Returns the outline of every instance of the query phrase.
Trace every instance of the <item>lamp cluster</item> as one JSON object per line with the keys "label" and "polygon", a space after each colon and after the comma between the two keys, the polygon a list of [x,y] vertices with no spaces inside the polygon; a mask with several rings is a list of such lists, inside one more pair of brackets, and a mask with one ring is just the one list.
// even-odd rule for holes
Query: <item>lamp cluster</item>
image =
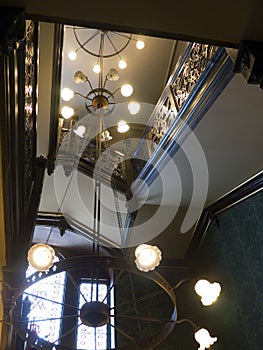
{"label": "lamp cluster", "polygon": [[[77,58],[77,54],[80,49],[82,49],[93,56],[97,57],[96,63],[93,67],[93,72],[98,75],[98,83],[97,87],[93,87],[92,80],[87,74],[80,70],[76,71],[74,75],[74,82],[77,84],[87,83],[89,87],[88,93],[84,94],[77,92],[65,86],[61,91],[61,99],[66,102],[71,101],[74,97],[76,95],[83,97],[85,101],[84,106],[88,113],[94,113],[99,110],[105,114],[111,112],[114,108],[116,103],[115,98],[116,93],[120,92],[123,97],[130,97],[133,93],[133,85],[126,83],[119,87],[113,92],[106,88],[108,82],[117,82],[119,79],[119,74],[118,70],[114,68],[110,68],[106,75],[103,74],[104,63],[104,59],[110,57],[119,56],[118,67],[119,69],[124,70],[127,66],[127,62],[120,54],[129,44],[132,40],[136,42],[136,48],[141,51],[145,46],[144,41],[134,39],[131,35],[115,32],[110,32],[106,30],[96,31],[82,43],[77,34],[77,28],[73,28],[74,34],[79,47],[75,50],[68,53],[68,59],[75,61]],[[71,106],[64,105],[61,109],[61,114],[64,119],[68,119],[74,116],[75,111]],[[140,109],[140,103],[133,101],[128,104],[128,109],[130,114],[134,115],[138,113]],[[129,131],[129,126],[125,121],[120,120],[117,128],[118,132],[123,133]],[[99,46],[99,52],[93,52],[90,48],[86,48],[86,45],[92,44],[97,37],[100,41]],[[111,35],[114,35],[115,40],[121,39],[127,42],[120,48],[118,48]],[[105,52],[106,42],[112,50],[110,54]]]}

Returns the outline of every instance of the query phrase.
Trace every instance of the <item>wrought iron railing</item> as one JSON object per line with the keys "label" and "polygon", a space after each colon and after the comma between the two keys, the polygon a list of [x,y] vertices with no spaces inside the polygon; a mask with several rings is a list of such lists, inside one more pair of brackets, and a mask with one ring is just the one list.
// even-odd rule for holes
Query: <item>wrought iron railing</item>
{"label": "wrought iron railing", "polygon": [[[134,173],[134,179],[145,180],[133,182],[133,197],[139,199],[144,192],[157,176],[159,170],[164,167],[169,158],[175,154],[184,140],[189,134],[198,124],[233,76],[233,63],[231,59],[224,48],[213,46],[206,44],[192,43],[188,45],[181,59],[178,63],[150,117],[142,139],[134,153],[133,158],[136,159]],[[126,229],[125,236],[126,245],[129,238],[130,229],[134,222],[134,212],[128,213],[125,225]]]}

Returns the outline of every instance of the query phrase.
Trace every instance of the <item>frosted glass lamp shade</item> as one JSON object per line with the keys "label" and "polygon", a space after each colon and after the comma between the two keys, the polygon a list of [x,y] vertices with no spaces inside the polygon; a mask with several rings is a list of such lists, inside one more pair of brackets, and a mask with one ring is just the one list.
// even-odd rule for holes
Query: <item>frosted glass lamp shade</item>
{"label": "frosted glass lamp shade", "polygon": [[207,349],[217,341],[217,337],[211,337],[209,333],[205,328],[202,328],[197,331],[196,331],[194,336],[196,341],[198,342],[200,346],[199,346],[198,350],[203,350]]}
{"label": "frosted glass lamp shade", "polygon": [[34,245],[29,249],[28,254],[28,260],[29,264],[37,270],[40,271],[46,271],[53,265],[55,257],[55,253],[54,249],[50,246],[46,244],[42,243],[39,243]]}
{"label": "frosted glass lamp shade", "polygon": [[124,120],[122,120],[118,122],[118,126],[117,131],[120,133],[124,133],[128,131],[130,127],[129,126]]}
{"label": "frosted glass lamp shade", "polygon": [[68,119],[71,118],[74,114],[74,109],[70,107],[66,106],[63,106],[61,110],[61,114],[64,119]]}
{"label": "frosted glass lamp shade", "polygon": [[68,88],[63,88],[61,92],[61,96],[64,101],[70,101],[74,96],[74,91]]}
{"label": "frosted glass lamp shade", "polygon": [[160,263],[162,257],[161,252],[157,246],[148,245],[146,244],[142,244],[137,247],[135,251],[136,260],[135,261],[137,268],[142,271],[147,272],[155,269]]}
{"label": "frosted glass lamp shade", "polygon": [[121,86],[121,93],[124,97],[128,97],[132,95],[133,91],[133,89],[132,85],[128,84],[125,84]]}
{"label": "frosted glass lamp shade", "polygon": [[201,301],[204,306],[206,306],[210,305],[216,301],[219,296],[221,291],[221,287],[219,283],[216,282],[212,283],[204,279],[200,279],[195,285],[195,290],[198,295],[201,296]]}

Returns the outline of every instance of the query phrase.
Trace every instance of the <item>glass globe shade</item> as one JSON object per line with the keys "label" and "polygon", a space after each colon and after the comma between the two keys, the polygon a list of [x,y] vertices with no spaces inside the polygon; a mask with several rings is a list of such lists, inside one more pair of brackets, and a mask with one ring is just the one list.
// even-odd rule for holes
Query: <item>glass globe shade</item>
{"label": "glass globe shade", "polygon": [[137,268],[142,271],[147,272],[155,269],[160,263],[162,256],[161,257],[161,252],[158,247],[150,245],[144,244],[142,244],[137,247],[135,251],[136,260],[135,261]]}
{"label": "glass globe shade", "polygon": [[130,114],[135,115],[140,111],[140,104],[137,102],[130,102],[128,105],[128,107]]}
{"label": "glass globe shade", "polygon": [[62,116],[64,119],[68,119],[74,115],[74,109],[70,107],[66,106],[64,106],[63,108],[62,106],[61,112]]}
{"label": "glass globe shade", "polygon": [[129,126],[124,120],[122,120],[118,122],[118,126],[117,131],[120,133],[124,133],[128,131],[130,127]]}
{"label": "glass globe shade", "polygon": [[28,261],[30,265],[34,268],[39,271],[45,271],[47,270],[53,265],[55,257],[55,253],[54,249],[50,246],[46,244],[40,243],[34,245],[29,249],[28,254]]}
{"label": "glass globe shade", "polygon": [[70,101],[74,96],[74,91],[68,88],[63,88],[61,92],[61,98],[65,101]]}
{"label": "glass globe shade", "polygon": [[86,127],[83,125],[79,125],[77,129],[75,130],[73,130],[75,134],[82,138],[84,137],[84,133],[86,132]]}
{"label": "glass globe shade", "polygon": [[77,53],[74,51],[72,51],[68,53],[68,55],[69,59],[73,61],[76,60],[77,56]]}
{"label": "glass globe shade", "polygon": [[128,97],[132,95],[133,91],[133,89],[132,85],[128,84],[125,84],[121,86],[121,93],[124,97]]}
{"label": "glass globe shade", "polygon": [[209,281],[205,280],[206,279],[202,279],[198,281],[195,285],[195,292],[200,296],[202,296],[206,291],[208,287],[209,289],[210,284]]}
{"label": "glass globe shade", "polygon": [[136,42],[136,47],[138,50],[142,50],[145,46],[145,43],[143,41],[139,40]]}
{"label": "glass globe shade", "polygon": [[121,69],[125,69],[127,66],[127,64],[125,60],[121,59],[118,64],[118,67]]}
{"label": "glass globe shade", "polygon": [[109,81],[118,81],[119,77],[119,73],[118,72],[115,68],[111,68],[107,74],[107,76],[106,76]]}
{"label": "glass globe shade", "polygon": [[200,346],[198,349],[199,350],[205,350],[206,348],[210,348],[210,346],[214,344],[217,340],[217,337],[211,337],[209,333],[205,328],[202,328],[197,331],[196,331],[194,336],[196,341],[198,342]]}
{"label": "glass globe shade", "polygon": [[221,290],[221,288],[220,284],[216,282],[212,283],[209,282],[209,281],[202,279],[197,282],[195,286],[195,290],[198,295],[201,296],[201,301],[204,306],[206,306],[210,305],[215,302],[220,294]]}
{"label": "glass globe shade", "polygon": [[93,72],[97,74],[100,73],[101,69],[99,64],[95,64],[97,65],[94,65],[93,70]]}

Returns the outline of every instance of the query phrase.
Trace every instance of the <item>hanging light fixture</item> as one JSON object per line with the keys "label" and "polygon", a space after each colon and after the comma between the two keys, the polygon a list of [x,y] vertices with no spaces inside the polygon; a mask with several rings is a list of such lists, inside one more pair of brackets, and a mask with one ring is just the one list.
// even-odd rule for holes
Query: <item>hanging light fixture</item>
{"label": "hanging light fixture", "polygon": [[[61,98],[65,101],[69,101],[76,95],[81,96],[85,101],[84,106],[89,113],[94,113],[99,109],[106,113],[112,111],[115,105],[115,96],[118,91],[125,97],[130,97],[133,92],[132,84],[126,83],[112,91],[108,90],[106,86],[108,82],[115,82],[119,80],[119,73],[115,68],[111,67],[104,77],[104,59],[119,56],[119,60],[118,67],[122,70],[127,67],[127,61],[119,54],[129,45],[132,40],[135,40],[137,49],[140,50],[144,48],[144,41],[134,39],[131,34],[128,35],[123,33],[113,32],[106,30],[93,30],[93,32],[88,31],[88,37],[83,38],[83,28],[81,28],[81,35],[78,34],[78,27],[74,27],[73,30],[75,38],[79,46],[76,50],[69,53],[69,58],[74,61],[77,57],[77,52],[81,49],[92,56],[97,57],[97,61],[92,70],[99,75],[97,87],[94,87],[89,76],[80,70],[76,71],[74,78],[75,84],[86,83],[89,85],[89,91],[85,94],[79,93],[66,87],[61,90]],[[95,52],[93,46],[98,37],[99,39],[99,47],[98,52]],[[66,118],[69,114],[69,111],[66,115]]]}
{"label": "hanging light fixture", "polygon": [[198,350],[203,350],[207,349],[217,341],[217,337],[211,337],[209,333],[205,328],[201,328],[196,331],[194,336],[196,341],[200,344],[200,348],[199,346]]}
{"label": "hanging light fixture", "polygon": [[135,256],[136,258],[135,263],[138,269],[142,271],[147,272],[153,270],[159,265],[162,258],[161,252],[157,246],[154,246],[146,244],[141,244],[136,248],[135,252]]}
{"label": "hanging light fixture", "polygon": [[204,306],[206,306],[210,305],[215,302],[220,294],[221,290],[221,285],[217,282],[211,283],[204,279],[200,279],[195,285],[195,290],[197,294],[201,297],[201,301]]}
{"label": "hanging light fixture", "polygon": [[47,244],[41,243],[39,243],[34,245],[29,249],[28,254],[28,261],[30,265],[34,268],[39,271],[47,271],[53,265],[55,257],[55,252],[53,248]]}

